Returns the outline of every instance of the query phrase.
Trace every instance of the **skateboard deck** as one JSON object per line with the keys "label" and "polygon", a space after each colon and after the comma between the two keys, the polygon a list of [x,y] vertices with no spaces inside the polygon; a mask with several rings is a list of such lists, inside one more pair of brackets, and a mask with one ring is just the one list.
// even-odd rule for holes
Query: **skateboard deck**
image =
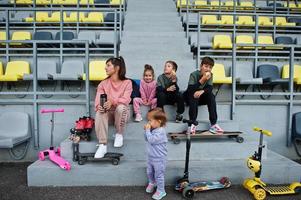
{"label": "skateboard deck", "polygon": [[[243,133],[239,131],[225,131],[221,134],[214,134],[207,130],[197,130],[195,134],[192,134],[190,135],[191,139],[198,138],[208,139],[215,138],[235,138],[238,143],[242,143],[244,141],[243,137],[239,136]],[[171,139],[175,144],[179,144],[181,141],[181,139],[185,139],[186,137],[186,131],[182,131],[184,132],[173,133],[169,133],[169,135]]]}
{"label": "skateboard deck", "polygon": [[118,165],[121,157],[124,155],[120,153],[116,153],[110,152],[106,153],[104,157],[102,158],[94,158],[95,153],[80,153],[79,150],[79,144],[77,143],[73,143],[73,161],[77,161],[79,165],[83,165],[88,161],[112,161],[110,162],[114,165]]}

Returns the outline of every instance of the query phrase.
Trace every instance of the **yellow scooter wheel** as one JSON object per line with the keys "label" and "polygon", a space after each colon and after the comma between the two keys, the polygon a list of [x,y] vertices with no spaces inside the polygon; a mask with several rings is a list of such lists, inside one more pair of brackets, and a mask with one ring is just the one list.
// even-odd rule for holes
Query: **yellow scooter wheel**
{"label": "yellow scooter wheel", "polygon": [[266,193],[264,189],[260,188],[259,188],[255,190],[254,194],[254,198],[257,200],[264,200],[266,197]]}

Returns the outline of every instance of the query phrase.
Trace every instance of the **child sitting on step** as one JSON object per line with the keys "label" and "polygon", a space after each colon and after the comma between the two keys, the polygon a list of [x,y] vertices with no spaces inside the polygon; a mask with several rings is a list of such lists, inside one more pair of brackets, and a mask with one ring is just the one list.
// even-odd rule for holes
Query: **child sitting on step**
{"label": "child sitting on step", "polygon": [[179,88],[177,84],[177,78],[176,73],[178,65],[173,61],[166,61],[164,68],[164,73],[159,76],[157,80],[157,106],[163,109],[164,105],[168,104],[169,105],[177,104],[176,117],[176,122],[180,122],[183,118],[182,113],[183,115],[185,107],[184,102],[183,95],[179,92]]}
{"label": "child sitting on step", "polygon": [[147,164],[147,175],[149,183],[146,189],[146,193],[153,193],[156,187],[156,192],[153,194],[152,199],[159,200],[166,196],[165,187],[165,183],[164,179],[167,160],[167,139],[166,132],[164,127],[167,121],[165,113],[160,108],[156,108],[149,111],[147,115],[148,123],[144,126],[145,132],[145,138],[147,142],[147,153],[148,157]]}
{"label": "child sitting on step", "polygon": [[140,106],[141,104],[144,105],[152,107],[150,108],[152,109],[156,107],[157,105],[157,98],[155,98],[156,94],[156,82],[154,79],[154,70],[152,66],[147,64],[144,67],[143,79],[140,82],[140,90],[141,98],[136,97],[136,98],[133,99],[133,104],[135,116],[135,121],[138,122],[142,121],[142,118],[140,110]]}

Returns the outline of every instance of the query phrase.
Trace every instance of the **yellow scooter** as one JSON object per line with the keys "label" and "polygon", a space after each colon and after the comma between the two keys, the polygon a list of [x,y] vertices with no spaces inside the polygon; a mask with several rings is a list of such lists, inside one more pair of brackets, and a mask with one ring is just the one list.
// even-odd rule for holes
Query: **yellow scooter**
{"label": "yellow scooter", "polygon": [[272,132],[255,127],[253,130],[259,132],[260,132],[260,140],[258,150],[253,156],[248,158],[247,163],[248,168],[255,173],[255,177],[253,178],[248,178],[244,180],[243,186],[253,194],[255,199],[258,200],[264,200],[266,197],[267,192],[271,195],[281,195],[296,194],[301,193],[301,183],[299,182],[294,182],[289,185],[270,185],[263,182],[260,178],[262,167],[261,161],[262,157],[262,150],[265,146],[263,144],[263,135],[270,136],[272,136]]}

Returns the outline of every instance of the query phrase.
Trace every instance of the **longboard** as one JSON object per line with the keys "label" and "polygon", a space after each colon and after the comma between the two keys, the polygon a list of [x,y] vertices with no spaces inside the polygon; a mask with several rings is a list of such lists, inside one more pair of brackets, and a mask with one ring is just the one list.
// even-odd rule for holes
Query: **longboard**
{"label": "longboard", "polygon": [[[236,139],[236,142],[241,143],[243,143],[244,139],[244,138],[239,135],[243,133],[239,131],[224,131],[223,134],[214,134],[207,130],[197,130],[195,134],[192,134],[190,135],[191,139],[198,138],[208,139],[215,138],[228,138],[232,139],[232,138]],[[182,141],[180,140],[183,139],[187,137],[186,135],[186,131],[182,131],[184,132],[170,133],[169,134],[169,135],[174,144],[178,144]]]}
{"label": "longboard", "polygon": [[120,153],[116,153],[110,152],[106,153],[104,157],[102,158],[94,158],[95,153],[80,153],[79,150],[79,145],[78,143],[74,143],[72,144],[73,148],[73,161],[77,161],[79,165],[83,165],[88,161],[112,161],[110,162],[114,165],[118,165],[121,157],[124,155]]}

